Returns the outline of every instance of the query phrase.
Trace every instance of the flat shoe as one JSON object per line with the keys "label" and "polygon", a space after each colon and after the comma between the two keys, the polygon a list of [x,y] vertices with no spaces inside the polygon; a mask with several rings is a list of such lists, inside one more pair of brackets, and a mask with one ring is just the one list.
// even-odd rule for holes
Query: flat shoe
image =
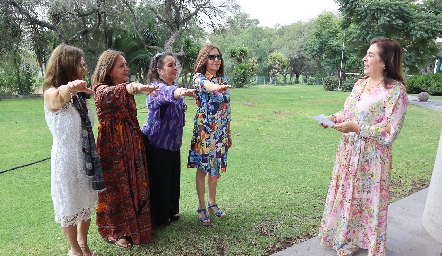
{"label": "flat shoe", "polygon": [[82,249],[83,256],[97,256],[99,255],[94,252],[91,252],[88,246],[86,244],[85,246],[81,245],[80,244],[81,251]]}
{"label": "flat shoe", "polygon": [[[120,248],[127,249],[127,248],[131,248],[132,246],[132,244],[130,243],[126,237],[123,237],[119,238],[113,243]],[[124,239],[125,241],[122,240]]]}

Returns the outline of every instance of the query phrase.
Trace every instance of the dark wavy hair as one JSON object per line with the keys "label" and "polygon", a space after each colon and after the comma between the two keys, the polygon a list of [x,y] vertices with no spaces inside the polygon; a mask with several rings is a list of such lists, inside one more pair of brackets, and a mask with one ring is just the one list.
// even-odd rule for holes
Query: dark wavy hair
{"label": "dark wavy hair", "polygon": [[384,74],[383,72],[384,80],[384,85],[389,86],[397,81],[405,85],[405,80],[404,75],[402,69],[402,64],[403,58],[402,53],[402,49],[399,43],[394,40],[389,38],[379,37],[380,38],[375,38],[370,41],[370,45],[375,44],[379,47],[380,51],[379,54],[385,65]]}
{"label": "dark wavy hair", "polygon": [[[220,55],[222,53],[219,47],[215,46],[216,45],[207,44],[201,48],[198,54],[194,67],[194,72],[196,73],[200,73],[204,75],[205,75],[206,71],[206,63],[208,59],[209,52],[213,49],[217,49]],[[223,60],[222,58],[220,67],[217,73],[221,75],[222,76],[224,76],[224,58]]]}
{"label": "dark wavy hair", "polygon": [[163,68],[164,64],[164,60],[166,56],[170,56],[174,58],[175,58],[171,52],[160,52],[153,56],[150,63],[148,75],[147,79],[150,83],[161,80],[157,69],[160,68],[160,69]]}

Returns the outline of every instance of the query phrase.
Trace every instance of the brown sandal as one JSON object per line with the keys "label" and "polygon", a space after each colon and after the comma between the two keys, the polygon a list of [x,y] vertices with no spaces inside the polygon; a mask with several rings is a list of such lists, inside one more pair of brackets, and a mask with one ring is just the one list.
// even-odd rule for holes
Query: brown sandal
{"label": "brown sandal", "polygon": [[95,252],[91,252],[88,246],[89,245],[80,245],[81,251],[82,249],[83,256],[98,256]]}
{"label": "brown sandal", "polygon": [[[133,245],[129,242],[127,237],[120,237],[118,238],[117,238],[115,242],[113,243],[117,246],[124,249],[131,248],[132,246]],[[123,240],[124,238],[124,242]]]}

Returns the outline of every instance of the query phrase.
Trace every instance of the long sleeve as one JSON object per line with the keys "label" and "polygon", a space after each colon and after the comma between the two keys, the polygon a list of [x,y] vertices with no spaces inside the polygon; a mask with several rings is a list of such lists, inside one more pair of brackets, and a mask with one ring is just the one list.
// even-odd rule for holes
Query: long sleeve
{"label": "long sleeve", "polygon": [[[404,85],[400,84],[390,89],[386,103],[384,107],[385,109],[385,115],[382,121],[374,125],[363,124],[361,127],[360,136],[365,137],[376,137],[379,141],[380,144],[385,145],[391,144],[398,136],[401,130],[403,123],[405,119],[406,111],[408,104],[408,99]],[[389,121],[391,125],[391,128],[389,133],[382,130]]]}

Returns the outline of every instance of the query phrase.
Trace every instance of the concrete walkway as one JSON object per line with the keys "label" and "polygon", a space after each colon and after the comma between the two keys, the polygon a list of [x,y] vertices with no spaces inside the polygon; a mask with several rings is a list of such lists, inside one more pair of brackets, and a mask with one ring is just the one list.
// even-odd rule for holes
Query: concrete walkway
{"label": "concrete walkway", "polygon": [[[421,224],[428,188],[426,188],[410,196],[389,205],[388,215],[387,240],[387,256],[442,256],[442,244],[440,244],[430,237],[427,232],[423,229]],[[318,236],[304,242],[293,246],[283,251],[273,254],[275,256],[332,256],[337,254],[331,247],[325,247],[320,245]],[[360,256],[367,255],[369,251],[361,249],[353,256]]]}
{"label": "concrete walkway", "polygon": [[[433,239],[422,227],[422,218],[428,192],[428,187],[405,198],[393,203],[389,205],[387,225],[387,256],[442,256],[442,245]],[[276,253],[271,256],[332,256],[337,254],[331,247],[325,247],[320,245],[318,236],[296,245]],[[421,102],[414,96],[409,96],[409,103],[442,112],[442,100],[430,100],[426,102]],[[369,251],[360,249],[354,256],[360,256],[367,255]]]}
{"label": "concrete walkway", "polygon": [[[429,100],[425,102],[420,102],[417,98],[416,96],[408,96],[410,104],[412,104],[416,105],[430,109],[437,111],[442,112],[442,100],[431,100],[431,95]],[[420,255],[423,256],[425,255]]]}

